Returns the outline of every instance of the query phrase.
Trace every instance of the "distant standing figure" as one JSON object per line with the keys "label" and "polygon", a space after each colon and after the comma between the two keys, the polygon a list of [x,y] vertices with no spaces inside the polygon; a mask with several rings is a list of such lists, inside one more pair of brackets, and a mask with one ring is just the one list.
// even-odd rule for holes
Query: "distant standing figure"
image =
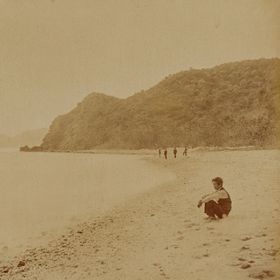
{"label": "distant standing figure", "polygon": [[229,215],[230,211],[231,211],[232,203],[229,193],[223,188],[223,179],[219,177],[215,177],[217,178],[212,179],[213,186],[215,190],[214,192],[209,194],[202,197],[197,206],[200,208],[204,202],[205,206],[203,211],[209,216],[207,217],[211,219],[215,219],[217,218],[221,219]]}
{"label": "distant standing figure", "polygon": [[183,153],[183,156],[187,156],[187,155],[188,150],[186,146]]}
{"label": "distant standing figure", "polygon": [[174,157],[175,159],[177,156],[177,148],[175,147],[173,151]]}
{"label": "distant standing figure", "polygon": [[161,158],[161,152],[162,154],[161,149],[158,150],[159,158]]}
{"label": "distant standing figure", "polygon": [[167,149],[164,150],[164,156],[166,160],[167,158]]}

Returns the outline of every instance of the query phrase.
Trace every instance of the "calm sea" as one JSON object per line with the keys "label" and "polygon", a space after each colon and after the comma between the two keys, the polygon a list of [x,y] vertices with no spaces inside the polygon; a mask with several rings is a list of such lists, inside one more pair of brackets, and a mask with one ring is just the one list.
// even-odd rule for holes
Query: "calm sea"
{"label": "calm sea", "polygon": [[51,236],[68,226],[96,215],[100,215],[105,211],[135,195],[174,178],[172,174],[166,173],[160,168],[141,160],[139,156],[123,155],[106,155],[67,153],[24,153],[8,150],[0,150],[0,219],[1,223],[0,232],[0,256],[15,249],[23,249],[29,246],[34,246],[47,236]]}

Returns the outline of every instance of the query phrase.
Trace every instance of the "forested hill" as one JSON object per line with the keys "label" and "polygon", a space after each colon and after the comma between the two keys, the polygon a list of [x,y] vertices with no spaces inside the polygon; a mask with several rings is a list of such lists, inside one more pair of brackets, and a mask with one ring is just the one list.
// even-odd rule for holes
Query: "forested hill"
{"label": "forested hill", "polygon": [[96,93],[90,94],[70,112],[55,119],[51,125],[48,133],[44,139],[42,145],[43,150],[76,150],[98,148],[121,148],[132,149],[187,145],[196,146],[237,146],[244,145],[273,146],[277,144],[277,140],[280,98],[280,58],[243,61],[223,64],[210,69],[184,71],[167,77],[159,83],[148,90],[140,92],[126,99],[120,99]]}

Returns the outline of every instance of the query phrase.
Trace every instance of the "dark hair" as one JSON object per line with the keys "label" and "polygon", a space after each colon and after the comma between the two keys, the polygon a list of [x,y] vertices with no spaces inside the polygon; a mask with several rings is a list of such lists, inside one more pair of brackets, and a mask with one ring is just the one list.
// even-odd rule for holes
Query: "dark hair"
{"label": "dark hair", "polygon": [[223,179],[220,177],[216,177],[212,179],[212,182],[216,182],[219,186],[223,186]]}

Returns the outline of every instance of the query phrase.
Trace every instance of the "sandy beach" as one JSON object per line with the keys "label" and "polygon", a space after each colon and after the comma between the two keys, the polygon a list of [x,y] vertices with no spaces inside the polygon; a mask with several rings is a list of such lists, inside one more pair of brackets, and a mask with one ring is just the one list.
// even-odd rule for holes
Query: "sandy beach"
{"label": "sandy beach", "polygon": [[[279,168],[280,170],[279,150],[259,150],[257,151],[231,151],[193,152],[186,158],[165,160],[149,156],[146,160],[177,176],[175,180],[138,195],[115,207],[103,216],[74,226],[60,237],[50,241],[49,245],[30,249],[0,264],[0,279],[6,280],[25,279],[31,280],[92,279],[112,280],[121,279],[137,280],[184,279],[200,280],[209,279],[221,280],[252,279],[279,279],[280,245],[279,241],[280,225],[279,215],[280,207]],[[226,189],[230,192],[233,202],[233,209],[228,218],[217,221],[205,221],[202,209],[197,208],[197,202],[202,195],[212,191],[211,179],[216,176],[223,177]]]}

